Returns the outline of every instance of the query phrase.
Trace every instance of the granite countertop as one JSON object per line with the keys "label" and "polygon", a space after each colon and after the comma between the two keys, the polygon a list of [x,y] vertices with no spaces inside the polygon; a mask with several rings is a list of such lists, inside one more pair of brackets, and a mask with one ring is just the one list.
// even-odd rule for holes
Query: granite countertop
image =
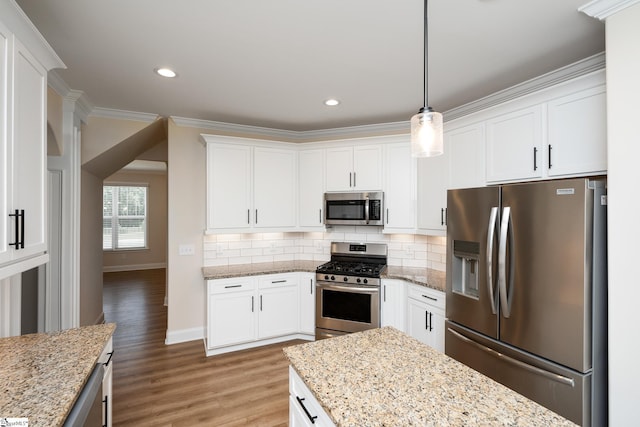
{"label": "granite countertop", "polygon": [[[285,261],[261,263],[206,267],[201,268],[205,280],[214,279],[222,279],[238,277],[295,272],[309,272],[314,273],[319,265],[324,262],[299,260],[297,261]],[[386,271],[380,276],[383,278],[404,280],[408,282],[442,291],[445,291],[445,272],[424,268],[405,267],[393,266],[387,266]]]}
{"label": "granite countertop", "polygon": [[15,418],[28,418],[29,427],[50,427],[62,425],[96,364],[109,339],[115,330],[116,324],[103,324],[48,333],[25,335],[0,339],[0,417]]}
{"label": "granite countertop", "polygon": [[285,348],[284,352],[293,367],[338,427],[383,426],[475,426],[500,425],[533,427],[538,426],[576,426],[572,422],[449,357],[390,327],[387,327]]}

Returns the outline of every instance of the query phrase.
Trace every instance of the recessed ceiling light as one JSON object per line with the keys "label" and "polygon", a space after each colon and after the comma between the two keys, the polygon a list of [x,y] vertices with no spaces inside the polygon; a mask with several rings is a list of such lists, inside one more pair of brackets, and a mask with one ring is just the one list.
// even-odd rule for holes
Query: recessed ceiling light
{"label": "recessed ceiling light", "polygon": [[336,106],[340,104],[340,101],[336,99],[328,99],[324,101],[324,104],[327,106]]}
{"label": "recessed ceiling light", "polygon": [[154,71],[159,75],[163,77],[172,78],[177,76],[176,72],[168,68],[164,67],[162,68],[156,68]]}

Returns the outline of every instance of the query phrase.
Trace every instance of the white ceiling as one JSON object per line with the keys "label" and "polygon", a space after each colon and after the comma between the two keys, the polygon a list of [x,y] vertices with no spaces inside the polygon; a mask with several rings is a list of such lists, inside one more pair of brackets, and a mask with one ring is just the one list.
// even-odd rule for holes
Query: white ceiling
{"label": "white ceiling", "polygon": [[[84,91],[96,107],[151,113],[296,131],[406,121],[423,105],[423,0],[16,0],[68,67],[57,74],[73,89]],[[429,104],[438,111],[447,110],[592,55],[604,51],[604,24],[576,10],[588,0],[432,0],[429,5]],[[159,66],[171,66],[180,76],[171,80],[158,77],[152,71]],[[323,105],[324,99],[337,96],[343,103],[333,109]]]}

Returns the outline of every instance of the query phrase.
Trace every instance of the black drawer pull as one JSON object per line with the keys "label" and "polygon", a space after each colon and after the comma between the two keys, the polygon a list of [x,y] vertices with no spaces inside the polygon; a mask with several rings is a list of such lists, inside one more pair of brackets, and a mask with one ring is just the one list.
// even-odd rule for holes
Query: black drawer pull
{"label": "black drawer pull", "polygon": [[317,416],[312,416],[309,412],[305,406],[303,402],[305,399],[306,398],[301,398],[297,396],[296,397],[296,398],[299,403],[312,424],[315,424],[315,420],[317,419]]}

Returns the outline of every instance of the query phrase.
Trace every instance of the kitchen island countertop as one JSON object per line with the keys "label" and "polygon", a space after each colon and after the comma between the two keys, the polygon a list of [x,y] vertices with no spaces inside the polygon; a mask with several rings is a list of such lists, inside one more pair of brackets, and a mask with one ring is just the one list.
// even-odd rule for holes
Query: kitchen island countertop
{"label": "kitchen island countertop", "polygon": [[386,327],[285,348],[284,352],[293,367],[333,421],[338,427],[375,426],[495,426],[575,426],[575,424],[470,368],[391,327]]}
{"label": "kitchen island countertop", "polygon": [[0,339],[0,417],[15,418],[28,418],[29,427],[50,427],[59,426],[63,424],[97,362],[109,339],[115,331],[116,325],[112,323],[64,330],[57,332],[24,335]]}

